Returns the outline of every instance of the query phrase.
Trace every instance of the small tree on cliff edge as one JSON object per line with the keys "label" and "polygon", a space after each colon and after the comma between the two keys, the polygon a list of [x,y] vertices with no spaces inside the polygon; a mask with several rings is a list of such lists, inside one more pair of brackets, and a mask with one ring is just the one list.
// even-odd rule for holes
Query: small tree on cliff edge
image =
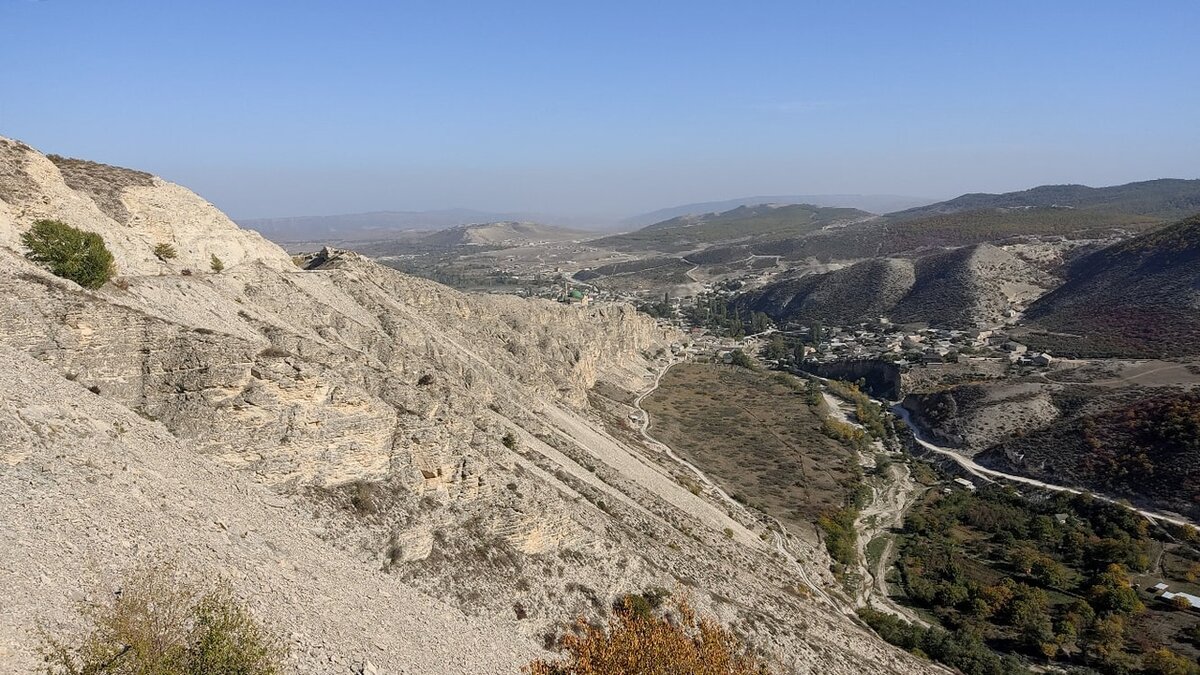
{"label": "small tree on cliff edge", "polygon": [[55,275],[71,280],[86,288],[98,289],[111,279],[114,273],[114,258],[99,234],[83,231],[57,220],[39,220],[33,223],[32,227],[21,235],[21,243],[30,250],[25,254],[28,259],[46,268]]}

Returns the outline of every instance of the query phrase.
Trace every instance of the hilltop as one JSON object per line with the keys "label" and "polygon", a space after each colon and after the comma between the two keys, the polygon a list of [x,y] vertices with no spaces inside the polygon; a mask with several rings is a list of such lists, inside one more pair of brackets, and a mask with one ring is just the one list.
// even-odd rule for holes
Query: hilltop
{"label": "hilltop", "polygon": [[591,219],[530,213],[486,211],[462,208],[422,211],[380,211],[347,214],[261,218],[243,218],[238,220],[240,225],[257,230],[275,242],[286,244],[301,242],[335,243],[342,244],[407,237],[414,233],[491,223],[559,222],[568,225],[589,225]]}
{"label": "hilltop", "polygon": [[745,197],[725,200],[694,203],[665,208],[627,218],[621,222],[626,226],[639,228],[683,216],[721,213],[743,206],[749,207],[765,204],[787,205],[808,204],[824,207],[851,208],[873,213],[886,213],[926,205],[935,200],[895,195],[855,194],[832,194],[828,195],[780,195]]}
{"label": "hilltop", "polygon": [[1095,188],[1082,185],[1044,185],[1021,191],[995,194],[991,193],[971,193],[949,200],[888,214],[888,219],[893,222],[911,221],[932,216],[998,209],[1030,209],[1049,208],[1086,210],[1096,214],[1103,213],[1130,216],[1146,216],[1165,221],[1200,212],[1200,180],[1157,179],[1106,187]]}
{"label": "hilltop", "polygon": [[549,225],[527,222],[517,222],[507,221],[457,226],[429,234],[416,241],[417,245],[432,247],[481,246],[516,247],[548,242],[575,241],[596,235],[581,231]]}

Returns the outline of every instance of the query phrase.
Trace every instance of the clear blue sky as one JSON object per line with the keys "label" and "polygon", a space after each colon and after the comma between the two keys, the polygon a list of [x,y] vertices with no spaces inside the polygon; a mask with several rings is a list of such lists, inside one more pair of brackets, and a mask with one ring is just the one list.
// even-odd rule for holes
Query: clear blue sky
{"label": "clear blue sky", "polygon": [[1048,183],[1111,184],[1158,177],[1200,178],[1200,1],[758,2],[702,1],[407,2],[0,0],[0,132],[46,151],[145,169],[190,186],[236,217],[462,207],[496,210],[623,214],[686,202],[757,194],[880,193],[943,197],[969,191],[1001,191]]}

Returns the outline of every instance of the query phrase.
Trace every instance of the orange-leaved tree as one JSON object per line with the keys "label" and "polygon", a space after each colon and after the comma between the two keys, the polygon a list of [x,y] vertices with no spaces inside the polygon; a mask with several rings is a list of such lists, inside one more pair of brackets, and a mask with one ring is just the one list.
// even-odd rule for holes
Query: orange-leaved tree
{"label": "orange-leaved tree", "polygon": [[614,619],[607,628],[594,626],[582,618],[575,624],[575,630],[561,638],[562,657],[556,660],[537,660],[521,669],[529,675],[769,675],[770,670],[737,636],[711,619],[698,616],[685,599],[674,602],[677,616],[658,616],[651,613],[636,611],[628,600],[615,613]]}

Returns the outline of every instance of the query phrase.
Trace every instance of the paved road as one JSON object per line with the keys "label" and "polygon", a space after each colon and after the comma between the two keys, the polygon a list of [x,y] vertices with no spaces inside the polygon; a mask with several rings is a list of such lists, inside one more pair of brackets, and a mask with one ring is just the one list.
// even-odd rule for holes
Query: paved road
{"label": "paved road", "polygon": [[[954,450],[936,445],[922,437],[922,432],[912,421],[909,411],[897,403],[891,409],[894,414],[906,422],[912,431],[916,442],[928,450],[951,458],[968,472],[977,477],[993,483],[996,478],[1030,485],[1054,491],[1081,494],[1087,491],[1049,483],[1023,476],[1015,475],[983,467],[970,458]],[[1192,521],[1177,515],[1169,515],[1149,510],[1141,509],[1124,504],[1114,499],[1091,492],[1094,498],[1128,508],[1153,521],[1160,521],[1200,529],[1200,525]]]}

